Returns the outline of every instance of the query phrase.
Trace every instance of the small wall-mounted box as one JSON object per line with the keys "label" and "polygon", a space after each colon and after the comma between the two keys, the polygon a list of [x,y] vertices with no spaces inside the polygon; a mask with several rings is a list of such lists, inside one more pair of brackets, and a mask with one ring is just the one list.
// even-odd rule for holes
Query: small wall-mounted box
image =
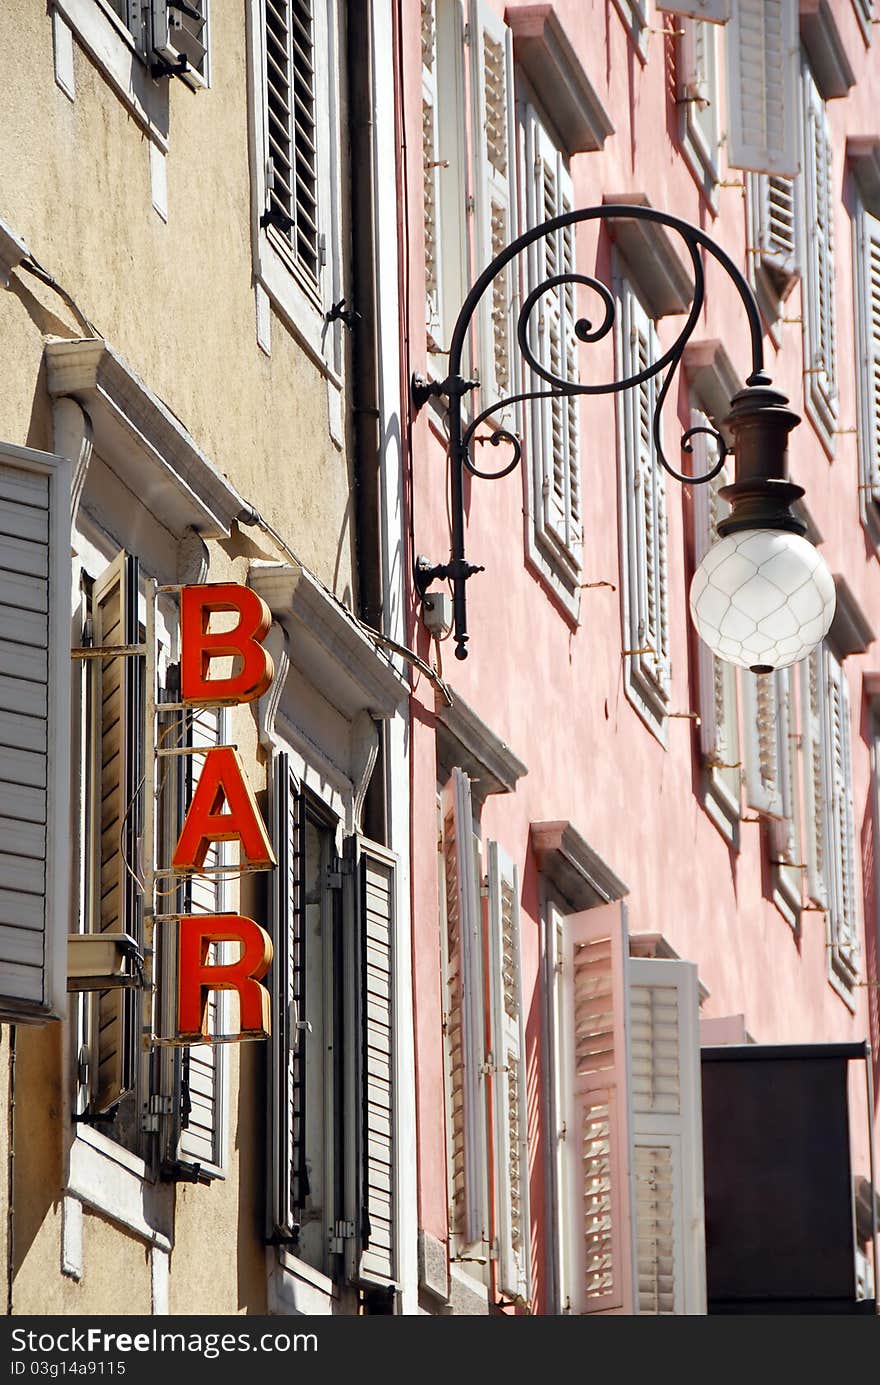
{"label": "small wall-mounted box", "polygon": [[427,591],[423,599],[422,606],[422,620],[428,630],[436,637],[441,638],[450,632],[453,624],[452,599],[449,593],[445,591]]}
{"label": "small wall-mounted box", "polygon": [[93,934],[71,934],[68,938],[68,979],[67,988],[70,993],[137,986],[141,981],[142,959],[136,939],[125,933],[106,932]]}

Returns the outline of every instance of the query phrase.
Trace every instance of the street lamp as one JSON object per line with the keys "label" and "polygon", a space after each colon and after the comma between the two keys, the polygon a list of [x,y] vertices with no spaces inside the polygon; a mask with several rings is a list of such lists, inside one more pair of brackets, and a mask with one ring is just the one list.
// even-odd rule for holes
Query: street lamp
{"label": "street lamp", "polygon": [[[452,540],[450,561],[438,565],[418,557],[413,577],[422,598],[435,580],[449,580],[452,585],[456,658],[467,658],[466,582],[482,569],[465,559],[463,474],[498,480],[519,465],[522,442],[508,429],[496,426],[488,441],[511,446],[512,458],[495,473],[480,472],[472,460],[471,447],[479,427],[508,405],[535,399],[616,393],[632,388],[665,370],[653,417],[653,435],[657,458],[668,473],[683,484],[706,484],[719,473],[729,450],[721,434],[708,427],[690,428],[682,436],[682,451],[691,454],[691,437],[704,432],[714,440],[718,454],[714,465],[703,476],[690,476],[674,468],[664,455],[660,434],[661,412],[674,375],[703,308],[705,282],[701,250],[711,255],[729,275],[743,303],[751,337],[751,370],[744,388],[734,396],[726,424],[734,438],[735,481],[720,491],[731,511],[718,525],[719,542],[710,549],[692,577],[690,611],[698,633],[719,658],[765,674],[805,658],[827,633],[835,610],[835,587],[822,555],[805,539],[806,525],[790,508],[805,492],[788,475],[788,435],[800,420],[765,372],[760,318],[752,290],[730,257],[701,230],[680,219],[648,206],[609,204],[572,211],[531,228],[501,251],[479,276],[464,301],[452,332],[448,376],[440,383],[415,375],[411,393],[417,409],[434,395],[446,399],[448,415]],[[694,276],[693,303],[678,338],[655,362],[625,379],[597,384],[575,383],[554,375],[533,353],[529,339],[529,318],[545,294],[566,284],[582,284],[597,293],[604,307],[603,319],[597,327],[580,318],[573,329],[580,342],[591,345],[606,336],[614,324],[615,304],[609,289],[597,279],[574,271],[549,277],[528,293],[517,319],[517,338],[524,361],[549,388],[514,394],[485,408],[464,426],[462,400],[478,383],[462,376],[462,354],[474,314],[495,277],[531,244],[568,226],[592,220],[609,221],[617,218],[654,222],[680,234],[689,254]]]}

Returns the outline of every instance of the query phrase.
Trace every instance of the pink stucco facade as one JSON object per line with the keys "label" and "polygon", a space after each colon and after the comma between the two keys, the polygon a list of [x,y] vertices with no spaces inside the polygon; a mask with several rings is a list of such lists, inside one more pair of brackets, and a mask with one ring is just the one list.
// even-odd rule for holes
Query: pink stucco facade
{"label": "pink stucco facade", "polygon": [[[529,461],[499,482],[465,481],[466,554],[487,569],[468,581],[470,657],[455,661],[451,641],[441,643],[443,679],[527,768],[511,792],[489,794],[479,816],[481,841],[498,841],[519,869],[521,963],[527,1063],[528,1140],[533,1313],[561,1311],[553,1299],[548,1174],[556,1133],[547,1129],[546,1020],[541,952],[548,890],[529,840],[531,824],[566,821],[625,885],[629,933],[660,935],[675,955],[698,965],[703,1018],[743,1015],[749,1037],[763,1044],[877,1040],[877,920],[874,883],[876,787],[872,774],[875,679],[880,680],[877,645],[868,638],[841,657],[849,694],[858,969],[845,998],[829,981],[825,914],[807,896],[804,831],[796,871],[802,907],[787,918],[775,902],[770,818],[751,808],[743,785],[738,823],[725,835],[707,809],[699,727],[698,642],[688,614],[688,588],[694,565],[694,500],[690,489],[667,480],[667,585],[670,676],[661,741],[627,697],[620,469],[624,444],[617,402],[611,395],[579,399],[582,554],[576,596],[567,608],[529,553]],[[854,81],[825,104],[831,141],[837,415],[824,437],[805,412],[812,381],[802,329],[812,227],[803,199],[798,235],[801,273],[763,337],[768,372],[804,419],[791,440],[791,466],[831,571],[845,579],[849,604],[866,627],[880,628],[880,565],[863,511],[858,373],[867,367],[858,336],[857,206],[863,196],[849,148],[876,129],[880,49],[852,0],[831,0],[832,21]],[[683,149],[680,73],[683,21],[650,3],[640,49],[626,18],[641,7],[601,0],[563,0],[544,8],[497,0],[493,10],[515,28],[517,10],[551,9],[613,128],[594,150],[564,153],[578,207],[636,195],[705,229],[747,274],[755,253],[750,226],[751,175],[729,166],[721,137],[716,178],[709,197]],[[417,674],[412,699],[412,895],[420,1230],[448,1246],[448,1141],[444,1099],[443,983],[438,915],[437,793],[439,788],[434,686]],[[437,372],[426,339],[421,8],[414,1],[401,7],[401,216],[405,238],[404,371]],[[448,556],[447,479],[440,410],[430,404],[414,415],[408,437],[412,552],[442,563]],[[708,266],[705,304],[692,341],[722,343],[740,383],[750,371],[747,322],[732,284],[716,265]],[[662,419],[666,453],[678,465],[678,439],[698,402],[687,367],[676,374]],[[613,249],[607,228],[592,223],[576,228],[576,270],[610,282]],[[853,1174],[868,1176],[863,1068],[853,1063],[850,1083]],[[617,375],[614,332],[578,353],[580,380],[596,381]],[[797,676],[793,799],[801,817],[805,786],[805,705]],[[714,26],[720,138],[729,120],[724,54],[730,26]],[[427,662],[438,658],[411,590],[411,643]],[[656,320],[660,350],[671,344],[685,320],[679,313]],[[533,95],[551,127],[556,96],[547,89]],[[805,30],[811,57],[830,39]],[[467,216],[472,280],[475,276],[473,217]],[[473,194],[473,164],[468,161],[463,198]],[[527,81],[514,46],[514,82]],[[467,17],[472,37],[479,18],[472,0]],[[577,315],[593,307],[584,288]],[[741,745],[748,736],[739,695]],[[486,1271],[489,1305],[499,1298]]]}

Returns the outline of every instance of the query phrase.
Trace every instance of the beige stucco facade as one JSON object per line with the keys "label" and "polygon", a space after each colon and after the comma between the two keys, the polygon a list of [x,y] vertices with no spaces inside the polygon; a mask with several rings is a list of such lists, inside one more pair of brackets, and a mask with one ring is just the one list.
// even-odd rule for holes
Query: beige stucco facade
{"label": "beige stucco facade", "polygon": [[[340,321],[320,327],[335,287],[339,299],[350,291],[344,168],[347,160],[344,9],[330,4],[323,22],[333,28],[334,62],[320,77],[316,118],[323,158],[333,163],[332,215],[323,207],[326,272],[305,323],[256,283],[255,248],[261,235],[254,191],[258,102],[254,89],[254,35],[259,33],[260,5],[213,2],[210,8],[209,83],[196,91],[175,76],[152,76],[105,0],[11,1],[0,7],[0,47],[7,57],[0,101],[0,239],[14,262],[0,300],[0,440],[17,447],[59,452],[47,379],[46,342],[100,337],[123,366],[130,420],[158,448],[140,407],[219,474],[218,492],[239,497],[266,522],[239,527],[230,509],[225,529],[209,539],[207,580],[246,583],[252,562],[291,563],[293,552],[316,581],[321,600],[340,618],[357,603],[347,329]],[[143,1224],[115,1209],[113,1190],[65,1198],[73,1146],[84,1130],[71,1120],[71,1026],[57,1021],[14,1029],[4,1025],[0,1042],[0,1259],[7,1268],[3,1300],[14,1314],[264,1313],[268,1310],[265,1211],[266,1052],[263,1044],[226,1045],[225,1167],[210,1185],[169,1181],[143,1184]],[[72,541],[83,528],[106,558],[121,545],[140,555],[142,572],[161,584],[178,581],[181,533],[137,491],[137,469],[123,458],[104,471],[95,445]],[[237,745],[262,811],[267,812],[268,751],[258,743],[256,704],[232,710],[228,737]],[[270,881],[260,878],[233,883],[225,904],[265,922]],[[104,406],[100,385],[88,399],[72,390],[89,417]],[[113,1145],[113,1127],[97,1122],[98,1142]]]}

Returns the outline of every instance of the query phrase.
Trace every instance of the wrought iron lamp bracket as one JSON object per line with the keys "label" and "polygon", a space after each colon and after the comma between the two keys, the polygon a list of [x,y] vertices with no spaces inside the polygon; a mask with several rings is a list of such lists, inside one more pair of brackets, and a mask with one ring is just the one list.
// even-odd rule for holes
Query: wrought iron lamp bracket
{"label": "wrought iron lamp bracket", "polygon": [[[730,449],[715,428],[699,426],[686,429],[680,442],[683,454],[693,455],[692,438],[700,433],[710,436],[716,449],[713,464],[700,476],[673,467],[663,452],[661,433],[662,410],[681,359],[702,313],[705,296],[704,254],[716,260],[734,283],[747,317],[751,346],[751,370],[738,400],[748,397],[750,403],[740,406],[740,413],[777,412],[786,401],[772,390],[764,367],[761,323],[755,297],[746,279],[724,250],[698,228],[670,214],[639,205],[609,204],[573,210],[528,230],[503,249],[478,277],[465,299],[453,329],[449,353],[449,375],[441,382],[416,374],[411,381],[411,399],[416,412],[432,398],[445,399],[447,407],[448,449],[450,462],[451,558],[446,564],[433,564],[421,555],[415,562],[414,583],[422,599],[433,581],[448,580],[452,583],[456,658],[467,658],[466,581],[483,568],[466,561],[464,541],[464,474],[495,481],[509,475],[522,460],[522,440],[499,420],[506,409],[537,400],[618,393],[636,387],[665,371],[656,399],[652,429],[657,460],[672,477],[685,484],[706,483],[719,474]],[[573,329],[578,342],[588,346],[606,338],[614,326],[616,307],[613,293],[598,278],[574,271],[547,277],[527,294],[517,317],[516,334],[519,350],[534,379],[546,386],[512,394],[480,410],[466,425],[461,402],[480,382],[464,377],[461,369],[465,344],[477,309],[496,277],[534,243],[585,221],[640,220],[655,223],[679,234],[688,253],[693,273],[693,300],[682,329],[670,347],[642,370],[620,380],[586,383],[555,375],[533,350],[530,337],[531,318],[547,294],[577,285],[598,296],[602,320],[577,319]],[[484,471],[475,464],[472,447],[478,442],[510,446],[510,458],[496,471]],[[487,423],[491,430],[487,435],[478,432]]]}

